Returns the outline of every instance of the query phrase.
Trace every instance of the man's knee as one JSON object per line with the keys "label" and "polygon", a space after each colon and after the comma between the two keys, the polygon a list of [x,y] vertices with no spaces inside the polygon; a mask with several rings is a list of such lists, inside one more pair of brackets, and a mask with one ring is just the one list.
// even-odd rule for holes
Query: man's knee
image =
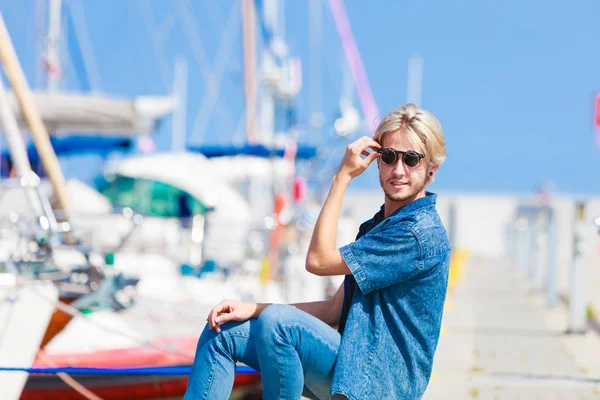
{"label": "man's knee", "polygon": [[219,333],[214,329],[210,329],[208,322],[204,328],[199,340],[198,347],[208,346],[218,351],[220,350],[226,353],[232,353],[234,347],[232,335],[241,330],[243,324],[248,322],[229,321],[231,322],[224,323],[221,327],[221,332]]}
{"label": "man's knee", "polygon": [[291,316],[296,309],[292,306],[280,304],[273,304],[264,309],[259,316],[257,322],[259,335],[263,337],[272,335],[279,332],[283,326],[285,326],[286,321],[290,321]]}
{"label": "man's knee", "polygon": [[209,324],[207,322],[203,329],[199,339],[199,344],[206,343],[213,340],[216,336],[216,331],[209,328]]}

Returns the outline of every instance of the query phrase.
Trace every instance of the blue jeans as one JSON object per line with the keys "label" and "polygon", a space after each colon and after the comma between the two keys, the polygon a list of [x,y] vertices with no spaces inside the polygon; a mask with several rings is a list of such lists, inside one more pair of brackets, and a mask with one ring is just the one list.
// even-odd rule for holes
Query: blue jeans
{"label": "blue jeans", "polygon": [[184,400],[229,399],[233,385],[236,362],[241,362],[261,373],[263,388],[263,399],[290,399],[297,400],[302,396],[314,399],[324,399],[328,398],[340,341],[340,334],[333,328],[309,314],[288,305],[271,305],[264,310],[257,319],[253,319],[243,322],[228,322],[222,325],[220,334],[205,327],[199,340],[193,366]]}

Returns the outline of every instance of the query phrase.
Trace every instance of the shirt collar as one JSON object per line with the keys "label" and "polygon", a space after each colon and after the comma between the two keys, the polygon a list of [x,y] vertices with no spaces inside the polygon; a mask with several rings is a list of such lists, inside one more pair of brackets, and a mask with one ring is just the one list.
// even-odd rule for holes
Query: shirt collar
{"label": "shirt collar", "polygon": [[[424,197],[416,200],[400,208],[391,214],[388,218],[413,213],[422,208],[431,206],[436,204],[437,194],[426,191]],[[381,205],[380,209],[372,218],[361,225],[361,229],[359,231],[363,234],[376,226],[385,219],[384,216],[385,214],[384,205]],[[366,228],[364,232],[362,228]]]}
{"label": "shirt collar", "polygon": [[[389,217],[409,214],[413,213],[422,208],[431,206],[435,206],[437,197],[436,193],[426,191],[425,196],[409,203],[402,207],[392,213]],[[383,214],[384,206],[382,206],[379,213],[377,214],[378,216],[380,212],[382,216]]]}

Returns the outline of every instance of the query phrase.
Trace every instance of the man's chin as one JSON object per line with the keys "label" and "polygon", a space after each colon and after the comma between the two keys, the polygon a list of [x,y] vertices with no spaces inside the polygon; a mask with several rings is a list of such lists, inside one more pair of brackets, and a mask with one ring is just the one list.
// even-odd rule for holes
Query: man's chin
{"label": "man's chin", "polygon": [[401,202],[405,201],[412,196],[404,194],[398,193],[390,193],[386,191],[385,194],[388,199],[395,202]]}
{"label": "man's chin", "polygon": [[391,192],[389,191],[383,191],[388,199],[395,202],[403,202],[410,201],[414,200],[423,189],[416,191],[410,191],[410,188],[406,187],[401,189],[398,191]]}

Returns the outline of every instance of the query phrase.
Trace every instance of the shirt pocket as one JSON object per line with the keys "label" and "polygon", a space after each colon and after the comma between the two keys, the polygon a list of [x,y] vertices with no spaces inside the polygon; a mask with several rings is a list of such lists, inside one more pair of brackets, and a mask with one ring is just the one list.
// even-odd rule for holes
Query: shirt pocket
{"label": "shirt pocket", "polygon": [[418,239],[422,259],[427,260],[433,258],[438,258],[442,259],[450,253],[450,246],[446,231],[443,226],[436,224],[430,224],[430,225],[414,227],[413,232]]}

